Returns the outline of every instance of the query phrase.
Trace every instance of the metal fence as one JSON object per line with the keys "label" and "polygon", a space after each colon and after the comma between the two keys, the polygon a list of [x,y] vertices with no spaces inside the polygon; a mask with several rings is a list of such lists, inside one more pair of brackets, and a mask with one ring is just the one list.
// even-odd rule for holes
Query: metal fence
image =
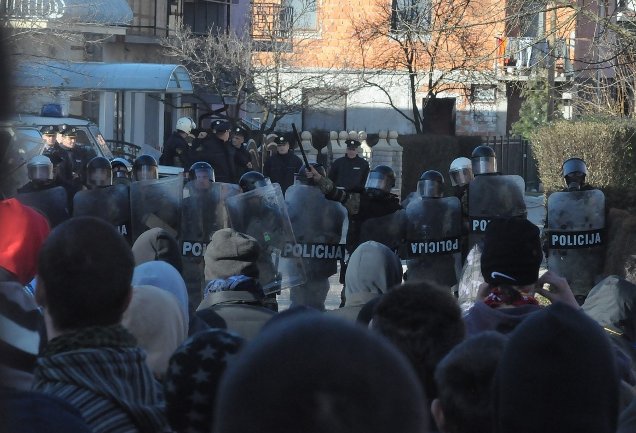
{"label": "metal fence", "polygon": [[539,185],[539,180],[538,169],[535,158],[532,153],[531,143],[526,139],[516,136],[484,136],[481,141],[494,149],[497,157],[498,170],[504,174],[519,175],[525,180],[526,190],[538,189]]}

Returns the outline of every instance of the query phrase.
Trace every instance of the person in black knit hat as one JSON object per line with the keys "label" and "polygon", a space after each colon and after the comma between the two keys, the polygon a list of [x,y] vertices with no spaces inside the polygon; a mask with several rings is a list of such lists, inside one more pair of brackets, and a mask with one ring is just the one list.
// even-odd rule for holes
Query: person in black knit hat
{"label": "person in black knit hat", "polygon": [[[464,319],[467,335],[473,335],[483,331],[490,330],[506,333],[510,332],[530,314],[542,308],[534,297],[534,293],[539,293],[553,302],[559,301],[578,307],[567,280],[550,271],[539,277],[539,270],[543,257],[539,228],[524,218],[513,218],[494,220],[489,223],[486,229],[481,260],[481,271],[485,282],[480,288],[476,303],[467,313]],[[550,284],[550,291],[543,289],[544,284]]]}
{"label": "person in black knit hat", "polygon": [[494,423],[492,433],[561,433],[565,432],[588,433],[612,433],[616,431],[619,412],[619,378],[611,343],[598,324],[581,311],[561,303],[556,303],[529,317],[512,333],[501,357],[495,378],[494,391]]}

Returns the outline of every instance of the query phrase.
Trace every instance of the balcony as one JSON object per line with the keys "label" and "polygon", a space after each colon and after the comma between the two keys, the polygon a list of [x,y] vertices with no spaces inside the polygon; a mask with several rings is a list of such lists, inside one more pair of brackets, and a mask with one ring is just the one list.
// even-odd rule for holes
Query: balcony
{"label": "balcony", "polygon": [[573,73],[573,67],[571,57],[571,50],[570,41],[566,39],[557,39],[553,52],[551,54],[547,40],[533,37],[509,37],[501,40],[499,48],[500,55],[503,55],[503,62],[498,65],[498,75],[504,79],[525,79],[539,70],[547,68],[549,64],[549,56],[554,56],[555,68],[555,80],[565,81],[572,77]]}
{"label": "balcony", "polygon": [[292,43],[293,9],[292,7],[274,3],[265,3],[253,2],[252,7],[251,36],[257,49],[261,51],[269,51],[283,49],[291,51]]}
{"label": "balcony", "polygon": [[0,15],[8,26],[23,28],[59,28],[68,30],[70,24],[73,31],[78,31],[111,34],[125,34],[125,26],[133,20],[133,13],[126,0],[94,0],[90,3],[83,0],[0,0]]}

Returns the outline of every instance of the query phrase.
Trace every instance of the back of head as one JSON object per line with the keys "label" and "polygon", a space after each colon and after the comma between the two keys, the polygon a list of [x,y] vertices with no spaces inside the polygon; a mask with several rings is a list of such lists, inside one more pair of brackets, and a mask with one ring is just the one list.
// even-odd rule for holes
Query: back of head
{"label": "back of head", "polygon": [[134,286],[141,285],[148,285],[157,287],[166,291],[173,295],[178,301],[183,315],[187,321],[189,317],[188,307],[189,303],[188,294],[185,282],[180,273],[171,265],[165,261],[157,260],[153,260],[136,266],[133,274],[132,283]]}
{"label": "back of head", "polygon": [[38,263],[38,285],[45,287],[44,302],[55,326],[60,330],[71,330],[91,326],[105,326],[119,323],[131,293],[131,281],[134,265],[133,255],[127,243],[114,226],[94,217],[77,217],[62,223],[53,230],[40,251]]}
{"label": "back of head", "polygon": [[236,364],[230,367],[220,386],[215,413],[215,433],[227,433],[257,431],[263,433],[375,433],[392,431],[403,433],[427,432],[427,411],[422,391],[408,362],[383,339],[356,325],[320,315],[300,315],[267,328],[239,357]]}
{"label": "back of head", "polygon": [[511,218],[491,221],[486,228],[481,259],[481,271],[485,281],[492,285],[523,286],[537,282],[539,269],[543,258],[540,240],[540,233],[538,227],[524,218],[515,217]]}
{"label": "back of head", "polygon": [[132,249],[136,264],[139,265],[149,261],[159,260],[164,261],[172,265],[178,272],[182,273],[182,259],[180,253],[179,245],[175,238],[165,230],[161,228],[153,228],[142,233],[134,243]]}
{"label": "back of head", "polygon": [[612,348],[609,341],[597,323],[581,312],[561,303],[556,303],[530,316],[512,333],[500,360],[495,380],[494,395],[494,432],[503,433],[560,433],[565,432],[590,433],[610,433],[616,430],[618,414],[619,380]]}
{"label": "back of head", "polygon": [[205,254],[205,280],[225,279],[232,276],[242,275],[258,279],[259,273],[256,263],[260,253],[260,247],[256,239],[248,235],[236,231],[230,228],[217,230],[212,237]]}
{"label": "back of head", "polygon": [[576,157],[570,158],[565,161],[562,166],[562,174],[566,187],[571,190],[579,190],[584,185],[586,177],[588,173],[587,167],[583,159]]}
{"label": "back of head", "polygon": [[[164,391],[166,402],[166,416],[171,427],[178,432],[208,433],[213,419],[213,409],[219,384],[228,364],[232,362],[244,343],[242,338],[224,330],[218,329],[208,329],[196,333],[189,338],[172,354],[164,381]],[[191,398],[184,398],[187,394]]]}
{"label": "back of head", "polygon": [[460,309],[449,289],[445,289],[431,283],[421,281],[404,284],[387,293],[379,302],[375,309],[372,322],[372,328],[392,341],[409,359],[417,372],[428,398],[432,399],[438,395],[433,378],[436,364],[455,346],[463,340],[465,331]]}
{"label": "back of head", "polygon": [[345,290],[347,295],[360,292],[374,293],[379,295],[385,293],[394,286],[402,282],[402,267],[398,256],[385,245],[374,241],[368,241],[359,245],[351,255],[348,264],[345,276]]}
{"label": "back of head", "polygon": [[50,230],[49,225],[45,217],[35,210],[22,204],[15,199],[0,200],[0,267],[9,272],[17,281],[23,285],[27,284],[36,275],[38,253]]}
{"label": "back of head", "polygon": [[505,345],[506,339],[502,334],[492,331],[487,331],[465,340],[453,348],[439,363],[435,372],[435,381],[439,394],[439,401],[443,411],[444,424],[443,431],[450,433],[490,433],[492,429],[492,385],[497,366]]}

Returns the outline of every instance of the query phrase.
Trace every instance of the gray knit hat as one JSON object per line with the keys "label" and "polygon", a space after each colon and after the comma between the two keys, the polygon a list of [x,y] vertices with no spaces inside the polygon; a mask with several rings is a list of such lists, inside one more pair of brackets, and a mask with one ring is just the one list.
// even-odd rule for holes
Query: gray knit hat
{"label": "gray knit hat", "polygon": [[258,278],[259,272],[256,264],[260,251],[260,247],[256,239],[248,235],[236,231],[230,228],[217,230],[213,235],[205,253],[205,278],[207,281],[217,279],[225,279],[232,276],[239,275],[244,275],[249,277]]}

